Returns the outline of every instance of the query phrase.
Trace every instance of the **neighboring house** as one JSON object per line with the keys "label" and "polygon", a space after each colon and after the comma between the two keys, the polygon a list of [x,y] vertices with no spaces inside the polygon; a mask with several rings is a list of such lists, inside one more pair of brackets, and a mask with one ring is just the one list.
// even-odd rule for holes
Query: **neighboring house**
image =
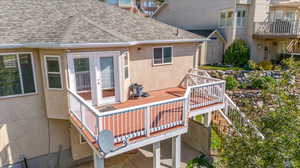
{"label": "neighboring house", "polygon": [[99,0],[105,2],[109,4],[117,6],[123,9],[129,10],[135,13],[137,13],[146,16],[151,16],[157,9],[159,5],[155,0]]}
{"label": "neighboring house", "polygon": [[223,62],[223,58],[224,50],[226,43],[226,41],[222,35],[218,30],[214,29],[202,29],[198,30],[192,29],[194,30],[187,30],[198,35],[206,37],[208,40],[204,42],[203,43],[200,52],[198,60],[198,66],[208,64],[216,64],[221,63]]}
{"label": "neighboring house", "polygon": [[224,35],[227,42],[226,47],[227,47],[236,39],[241,39],[246,40],[251,51],[251,58],[258,62],[265,60],[278,60],[282,54],[300,53],[298,40],[300,36],[299,10],[300,0],[272,0],[268,1],[264,0],[230,0],[226,1],[208,0],[187,0],[183,1],[179,0],[171,0],[166,3],[162,9],[158,10],[153,17],[158,20],[180,28],[192,30],[207,29],[217,29]]}
{"label": "neighboring house", "polygon": [[[152,19],[139,16],[113,6],[93,0],[40,0],[1,0],[0,38],[0,167],[21,161],[25,158],[29,159],[29,167],[67,167],[71,165],[73,160],[81,160],[88,157],[94,156],[95,167],[103,167],[104,158],[110,157],[154,143],[154,166],[159,168],[159,142],[169,138],[173,138],[173,167],[178,167],[180,159],[180,135],[187,133],[188,118],[200,114],[205,114],[206,125],[209,126],[212,111],[224,109],[226,103],[224,98],[225,82],[221,80],[188,73],[190,69],[195,67],[199,57],[199,51],[206,38],[159,22]],[[134,98],[130,86],[134,83],[141,84],[150,96],[145,98]],[[101,140],[100,133],[104,130],[109,130],[108,134],[113,133],[112,141]],[[114,151],[105,151],[105,145],[114,144]]]}

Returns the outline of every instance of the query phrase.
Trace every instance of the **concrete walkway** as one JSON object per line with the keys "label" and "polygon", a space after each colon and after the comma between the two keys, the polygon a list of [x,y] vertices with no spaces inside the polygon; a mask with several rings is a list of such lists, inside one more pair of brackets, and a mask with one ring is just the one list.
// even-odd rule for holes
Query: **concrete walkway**
{"label": "concrete walkway", "polygon": [[[120,156],[113,157],[105,160],[105,167],[108,168],[153,168],[153,162],[152,145],[148,145],[150,146],[143,147],[143,148],[131,153],[119,155]],[[171,152],[172,150],[171,139],[161,142],[161,168],[172,168],[172,163]],[[188,161],[191,160],[197,156],[200,155],[200,152],[187,145],[183,143],[182,142],[181,149],[181,163],[180,167],[185,168],[187,164]],[[78,167],[76,168],[92,168],[93,163],[89,163]]]}

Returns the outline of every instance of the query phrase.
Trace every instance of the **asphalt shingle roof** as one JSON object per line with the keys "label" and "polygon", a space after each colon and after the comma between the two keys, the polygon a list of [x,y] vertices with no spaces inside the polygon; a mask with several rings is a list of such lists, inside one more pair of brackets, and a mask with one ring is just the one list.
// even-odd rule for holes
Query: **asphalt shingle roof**
{"label": "asphalt shingle roof", "polygon": [[0,44],[39,43],[107,43],[120,42],[137,41],[160,40],[198,39],[204,38],[204,37],[176,28],[149,18],[142,17],[124,10],[96,0],[0,0]]}

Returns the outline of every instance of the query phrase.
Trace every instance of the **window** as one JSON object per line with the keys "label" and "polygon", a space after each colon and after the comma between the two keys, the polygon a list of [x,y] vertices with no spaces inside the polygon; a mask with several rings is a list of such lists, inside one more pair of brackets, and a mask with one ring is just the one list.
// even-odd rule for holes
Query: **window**
{"label": "window", "polygon": [[225,10],[227,11],[222,11],[220,14],[219,19],[220,17],[219,22],[219,27],[221,27],[222,28],[227,26],[228,27],[232,26],[234,15],[233,11],[229,10]]}
{"label": "window", "polygon": [[237,26],[242,27],[245,25],[246,19],[246,10],[244,9],[238,9],[237,14]]}
{"label": "window", "polygon": [[128,52],[125,52],[124,57],[124,73],[125,79],[128,79],[129,75],[129,59]]}
{"label": "window", "polygon": [[172,47],[161,47],[157,48],[154,48],[153,64],[155,65],[164,64],[168,64],[172,63]]}
{"label": "window", "polygon": [[156,5],[154,1],[144,1],[144,7],[155,7]]}
{"label": "window", "polygon": [[91,90],[90,69],[90,65],[89,58],[77,58],[75,59],[74,60],[75,75],[76,79],[76,90],[78,91],[82,91]]}
{"label": "window", "polygon": [[0,57],[0,97],[7,96],[11,96],[27,94],[34,93],[36,92],[35,78],[34,71],[33,62],[31,53],[10,53],[8,54],[1,54]]}
{"label": "window", "polygon": [[51,89],[61,89],[62,87],[62,83],[60,63],[60,56],[45,56],[45,65],[47,72],[48,88]]}
{"label": "window", "polygon": [[131,5],[131,0],[119,0],[119,4],[122,5]]}
{"label": "window", "polygon": [[118,0],[106,0],[107,3],[111,5],[117,5],[118,4]]}
{"label": "window", "polygon": [[224,27],[226,23],[226,13],[225,12],[221,12],[220,17],[220,25],[219,23],[220,27]]}
{"label": "window", "polygon": [[234,15],[233,11],[229,11],[227,14],[226,22],[226,26],[230,27],[231,25],[232,27],[233,17],[233,13]]}

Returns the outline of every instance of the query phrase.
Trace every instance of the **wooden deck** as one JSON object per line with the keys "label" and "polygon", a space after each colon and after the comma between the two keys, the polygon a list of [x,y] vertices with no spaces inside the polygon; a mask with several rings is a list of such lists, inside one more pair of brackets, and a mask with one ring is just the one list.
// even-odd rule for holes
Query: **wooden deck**
{"label": "wooden deck", "polygon": [[[173,88],[164,89],[148,92],[150,97],[145,97],[130,99],[122,103],[115,104],[96,107],[99,111],[104,113],[106,112],[138,106],[156,102],[179,98],[175,101],[165,102],[161,104],[146,106],[139,109],[135,109],[122,112],[97,118],[91,111],[84,111],[82,118],[86,121],[84,127],[79,118],[70,112],[71,120],[77,128],[81,130],[82,134],[84,134],[88,141],[95,145],[93,146],[97,148],[98,147],[92,134],[97,135],[97,128],[105,129],[112,131],[115,138],[115,144],[116,146],[120,145],[124,138],[129,139],[129,142],[139,141],[144,139],[148,136],[153,136],[160,135],[173,130],[173,129],[184,128],[184,105],[185,101],[184,96],[187,89],[179,87],[175,87]],[[190,97],[190,104],[196,104],[206,102],[210,102],[216,98],[201,95]],[[209,104],[207,105],[198,107],[193,110],[198,110],[202,108],[208,108],[218,103]],[[146,131],[147,122],[149,126],[150,132]],[[85,128],[85,126],[89,128],[90,132]],[[101,124],[97,127],[97,123]],[[147,112],[147,107],[149,111]],[[180,99],[180,97],[184,98]]]}
{"label": "wooden deck", "polygon": [[[110,105],[115,109],[122,109],[124,108],[136,106],[151,103],[161,101],[170,99],[184,96],[185,92],[185,88],[175,87],[174,88],[170,88],[166,89],[152,91],[148,92],[150,96],[148,97],[135,98],[131,98],[124,102],[125,103],[121,103]],[[103,108],[102,107],[101,105],[100,107],[96,107],[99,109]]]}
{"label": "wooden deck", "polygon": [[[105,97],[111,97],[115,96],[115,90],[113,89],[106,89],[108,90],[103,90],[102,92],[102,96]],[[91,95],[91,91],[82,91],[78,93],[82,98],[86,100],[90,100],[92,99]]]}

